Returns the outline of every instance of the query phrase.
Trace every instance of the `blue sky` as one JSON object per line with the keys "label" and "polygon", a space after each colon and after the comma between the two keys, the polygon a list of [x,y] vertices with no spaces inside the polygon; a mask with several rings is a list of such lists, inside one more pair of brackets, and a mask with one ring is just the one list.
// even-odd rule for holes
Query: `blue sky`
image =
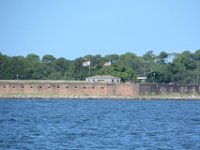
{"label": "blue sky", "polygon": [[200,48],[200,0],[0,0],[0,52],[7,55],[12,56],[21,55],[26,56],[27,54],[34,53],[42,56],[46,54],[51,54],[57,57],[64,57],[68,59],[73,59],[90,54],[94,55],[97,54],[105,55],[110,54],[122,54],[128,52],[132,52],[140,56],[149,50],[153,50],[157,54],[162,51],[170,52],[182,52],[189,49],[192,52]]}

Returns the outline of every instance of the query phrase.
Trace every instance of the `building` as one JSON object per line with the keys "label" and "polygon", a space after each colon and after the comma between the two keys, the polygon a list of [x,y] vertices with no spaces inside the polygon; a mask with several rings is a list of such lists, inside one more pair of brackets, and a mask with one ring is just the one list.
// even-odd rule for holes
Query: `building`
{"label": "building", "polygon": [[137,77],[137,80],[141,82],[141,83],[145,83],[146,79],[148,78],[146,77]]}
{"label": "building", "polygon": [[120,78],[108,75],[98,75],[94,76],[86,78],[86,81],[93,83],[106,83],[119,84],[121,80]]}

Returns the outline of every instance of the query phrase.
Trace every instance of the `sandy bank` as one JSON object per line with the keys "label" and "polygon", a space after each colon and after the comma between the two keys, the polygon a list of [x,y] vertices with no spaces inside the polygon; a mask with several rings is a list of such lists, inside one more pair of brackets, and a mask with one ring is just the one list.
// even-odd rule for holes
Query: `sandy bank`
{"label": "sandy bank", "polygon": [[173,95],[166,96],[160,95],[138,96],[53,96],[35,95],[14,95],[6,96],[0,95],[0,99],[19,99],[61,99],[59,100],[66,99],[82,99],[82,100],[86,99],[90,99],[113,100],[200,100],[200,96],[196,95],[186,95],[172,96]]}

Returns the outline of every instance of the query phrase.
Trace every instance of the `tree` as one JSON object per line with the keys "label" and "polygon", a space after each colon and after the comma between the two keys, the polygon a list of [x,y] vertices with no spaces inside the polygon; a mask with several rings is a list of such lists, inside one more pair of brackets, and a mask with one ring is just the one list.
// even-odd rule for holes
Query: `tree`
{"label": "tree", "polygon": [[[177,57],[173,60],[172,65],[172,82],[182,83],[188,83],[188,78],[196,78],[192,73],[190,76],[189,72],[194,72],[195,68],[196,70],[196,65],[194,61],[190,59],[191,53],[189,51],[185,51],[181,54],[177,55]],[[186,81],[185,79],[187,78],[187,82]]]}
{"label": "tree", "polygon": [[[49,79],[50,74],[53,74],[51,73],[56,72],[55,65],[56,58],[54,56],[50,55],[46,55],[42,57],[42,63],[43,65],[41,66],[45,67],[43,69],[43,79]],[[51,77],[50,77],[51,79],[53,78]]]}
{"label": "tree", "polygon": [[45,63],[50,63],[55,61],[57,59],[52,55],[44,55],[42,58],[42,62]]}
{"label": "tree", "polygon": [[155,60],[156,56],[152,50],[148,51],[143,55],[143,58],[145,61],[152,62],[154,61],[155,63]]}
{"label": "tree", "polygon": [[22,79],[28,79],[29,77],[29,72],[27,60],[22,56],[13,56],[15,57],[11,57],[13,58],[11,59],[9,68],[11,69],[10,72],[12,75],[12,77],[10,78],[15,79],[17,78]]}
{"label": "tree", "polygon": [[10,58],[7,56],[0,53],[0,77],[1,81],[3,79],[13,79],[12,76],[12,74],[10,72],[11,68],[10,67]]}
{"label": "tree", "polygon": [[[142,57],[140,57],[133,53],[127,53],[120,55],[115,54],[107,55],[104,57],[100,55],[87,55],[83,57],[80,57],[74,60],[68,60],[62,57],[57,59],[51,55],[44,55],[41,60],[38,55],[32,54],[27,55],[26,57],[20,56],[9,57],[0,53],[0,79],[16,79],[18,74],[19,79],[37,79],[66,80],[85,80],[85,78],[89,76],[89,67],[83,67],[82,63],[89,60],[91,61],[91,75],[112,75],[121,78],[123,82],[130,81],[136,82],[138,76],[143,76],[148,77],[146,81],[150,83],[154,82],[159,83],[171,83],[169,82],[185,84],[183,83],[192,84],[197,83],[197,79],[200,75],[200,48],[193,53],[189,51],[185,51],[179,54],[169,54],[163,51],[157,56],[151,51],[146,52]],[[109,61],[112,61],[112,65],[108,66],[104,66],[104,64]]]}
{"label": "tree", "polygon": [[157,62],[161,64],[163,64],[167,62],[168,54],[166,52],[162,51],[157,58]]}
{"label": "tree", "polygon": [[85,80],[85,78],[89,76],[89,72],[88,74],[89,70],[88,72],[88,67],[84,67],[83,68],[82,63],[86,61],[84,58],[80,57],[74,60],[74,69],[75,67],[74,74],[74,79],[77,80]]}
{"label": "tree", "polygon": [[42,78],[41,71],[40,69],[39,71],[39,65],[40,67],[41,63],[39,56],[34,54],[30,54],[26,56],[26,58],[28,65],[28,79],[36,79],[40,78],[38,79]]}

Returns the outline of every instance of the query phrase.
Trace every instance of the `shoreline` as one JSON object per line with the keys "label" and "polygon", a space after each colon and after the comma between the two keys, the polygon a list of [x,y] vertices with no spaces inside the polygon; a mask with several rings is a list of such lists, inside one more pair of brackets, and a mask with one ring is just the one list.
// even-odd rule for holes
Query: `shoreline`
{"label": "shoreline", "polygon": [[38,99],[51,100],[55,99],[62,100],[73,99],[86,100],[200,100],[200,94],[199,96],[195,95],[175,96],[170,95],[172,96],[155,95],[135,96],[40,96],[42,95],[34,96],[33,95],[31,96],[13,95],[9,96],[8,95],[6,96],[0,95],[0,100],[5,100],[16,99],[21,99],[26,100],[24,99],[34,100]]}

